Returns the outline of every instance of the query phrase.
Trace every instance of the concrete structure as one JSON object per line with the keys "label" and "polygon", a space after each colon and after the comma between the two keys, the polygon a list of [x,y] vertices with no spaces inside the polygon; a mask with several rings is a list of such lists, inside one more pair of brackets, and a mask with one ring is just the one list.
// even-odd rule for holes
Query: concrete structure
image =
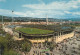
{"label": "concrete structure", "polygon": [[64,40],[65,39],[70,38],[74,36],[74,32],[72,32],[70,33],[58,36],[59,37],[55,39],[55,42],[58,43]]}
{"label": "concrete structure", "polygon": [[[65,39],[69,38],[74,36],[74,31],[71,31],[70,33],[63,34],[63,32],[59,32],[56,34],[56,36],[54,34],[52,34],[53,36],[50,36],[49,37],[47,36],[45,37],[45,36],[42,36],[42,37],[34,37],[33,35],[30,35],[30,36],[23,33],[19,33],[19,32],[14,32],[14,35],[17,36],[18,38],[22,38],[23,36],[24,38],[28,38],[32,43],[44,43],[45,41],[52,42],[53,41],[57,43],[58,43],[62,41]],[[24,37],[24,35],[26,35],[26,37]],[[47,35],[47,34],[46,35]],[[29,38],[28,38],[29,37]],[[31,37],[31,38],[30,38]]]}
{"label": "concrete structure", "polygon": [[47,26],[48,24],[48,16],[47,14],[46,21]]}
{"label": "concrete structure", "polygon": [[[43,36],[39,38],[38,36],[37,39],[34,37],[29,39],[32,43],[44,43],[45,41],[51,42],[54,41],[54,42],[58,43],[62,41],[65,39],[69,38],[74,36],[74,32],[71,31],[70,33],[63,34],[63,32],[57,32],[57,34],[55,36],[54,33],[53,34],[51,34],[51,36],[47,37],[47,34],[46,37]],[[7,32],[10,33],[11,35],[13,35],[19,39],[24,37],[25,38],[24,36],[23,33],[21,33],[17,31],[14,31],[15,27],[17,28],[16,26],[5,26],[3,28],[5,30],[5,32]],[[30,37],[30,36],[25,37],[27,38],[27,37]],[[20,27],[20,26],[17,26]],[[32,36],[32,35],[31,35]]]}
{"label": "concrete structure", "polygon": [[[51,42],[53,38],[54,40],[54,42],[58,43],[64,40],[65,39],[69,38],[74,36],[74,32],[73,32],[66,34],[62,35],[54,36],[50,38],[48,38],[48,42]],[[34,39],[28,39],[33,43],[42,43],[46,41],[46,37],[45,39],[36,39],[38,40]]]}

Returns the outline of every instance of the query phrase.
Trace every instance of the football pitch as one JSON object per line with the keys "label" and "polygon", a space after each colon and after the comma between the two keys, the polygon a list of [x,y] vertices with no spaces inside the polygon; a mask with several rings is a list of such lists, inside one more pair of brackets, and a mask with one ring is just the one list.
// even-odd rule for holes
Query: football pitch
{"label": "football pitch", "polygon": [[19,31],[29,34],[45,34],[52,33],[54,31],[48,30],[46,30],[34,28],[18,28],[15,30]]}

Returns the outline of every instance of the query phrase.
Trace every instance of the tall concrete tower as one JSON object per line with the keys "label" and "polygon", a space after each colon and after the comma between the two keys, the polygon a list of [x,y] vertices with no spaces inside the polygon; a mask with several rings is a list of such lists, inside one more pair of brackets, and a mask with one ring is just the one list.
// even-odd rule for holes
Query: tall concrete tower
{"label": "tall concrete tower", "polygon": [[3,24],[3,15],[2,17],[2,26]]}
{"label": "tall concrete tower", "polygon": [[4,25],[3,22],[3,14],[2,16],[2,30]]}
{"label": "tall concrete tower", "polygon": [[46,15],[46,23],[48,26],[48,15]]}
{"label": "tall concrete tower", "polygon": [[[13,23],[13,16],[12,17],[12,25]],[[12,9],[12,15],[13,15],[13,11],[14,12]]]}

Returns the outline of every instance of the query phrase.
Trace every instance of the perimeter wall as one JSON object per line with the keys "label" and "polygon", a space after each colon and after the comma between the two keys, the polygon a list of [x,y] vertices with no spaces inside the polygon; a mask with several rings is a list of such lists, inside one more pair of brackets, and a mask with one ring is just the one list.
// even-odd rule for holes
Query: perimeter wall
{"label": "perimeter wall", "polygon": [[[54,40],[57,44],[58,43],[64,40],[65,39],[70,38],[74,36],[74,32],[69,33],[64,35],[57,36],[56,35]],[[45,42],[46,39],[37,39],[39,40],[35,39],[37,40],[31,40],[31,39],[29,40],[33,43],[40,43]],[[52,41],[53,37],[49,38],[48,39],[49,42]]]}
{"label": "perimeter wall", "polygon": [[65,39],[70,38],[74,36],[74,32],[69,33],[64,35],[62,35],[56,38],[55,42],[58,43],[64,40]]}

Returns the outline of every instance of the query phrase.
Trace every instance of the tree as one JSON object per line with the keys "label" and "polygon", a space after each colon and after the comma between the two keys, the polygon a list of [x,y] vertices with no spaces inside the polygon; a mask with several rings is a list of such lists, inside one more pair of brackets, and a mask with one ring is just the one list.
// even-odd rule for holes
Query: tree
{"label": "tree", "polygon": [[31,44],[27,42],[26,42],[22,44],[22,50],[25,54],[26,55],[26,52],[29,52],[31,48]]}
{"label": "tree", "polygon": [[4,49],[8,47],[7,44],[8,44],[8,40],[6,39],[4,38],[6,37],[0,37],[0,45],[1,55],[3,53]]}
{"label": "tree", "polygon": [[7,51],[9,50],[5,50],[3,54],[4,55],[20,55],[20,54],[12,50]]}
{"label": "tree", "polygon": [[28,40],[26,39],[22,40],[17,40],[13,41],[15,40],[10,40],[8,45],[9,45],[10,50],[11,49],[15,49],[15,50],[24,52],[26,55],[26,52],[29,52],[31,48],[32,43]]}
{"label": "tree", "polygon": [[7,47],[8,41],[9,40],[5,39],[5,37],[0,37],[0,45],[4,45],[2,46]]}

